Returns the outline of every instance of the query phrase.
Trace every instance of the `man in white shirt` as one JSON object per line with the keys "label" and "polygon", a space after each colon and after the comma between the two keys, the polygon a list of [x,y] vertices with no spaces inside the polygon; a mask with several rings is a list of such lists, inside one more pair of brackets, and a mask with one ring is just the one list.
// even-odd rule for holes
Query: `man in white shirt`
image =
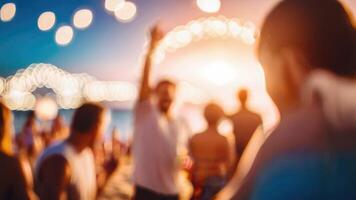
{"label": "man in white shirt", "polygon": [[151,31],[151,39],[146,61],[144,68],[139,98],[135,108],[134,115],[133,155],[135,163],[134,173],[135,193],[134,200],[178,200],[178,190],[177,181],[179,169],[178,148],[179,150],[180,139],[184,134],[184,126],[171,115],[170,109],[175,97],[176,85],[172,82],[168,80],[161,80],[154,89],[149,86],[152,55],[161,35],[157,27],[154,27]]}
{"label": "man in white shirt", "polygon": [[36,168],[36,190],[41,200],[60,200],[64,199],[85,200],[95,200],[104,187],[110,177],[116,169],[118,165],[117,160],[112,159],[105,164],[104,171],[101,175],[103,178],[97,181],[97,176],[95,168],[94,156],[92,150],[94,144],[101,140],[109,121],[106,108],[99,104],[95,103],[85,103],[75,111],[71,125],[71,134],[66,140],[52,145],[44,151],[37,161]]}

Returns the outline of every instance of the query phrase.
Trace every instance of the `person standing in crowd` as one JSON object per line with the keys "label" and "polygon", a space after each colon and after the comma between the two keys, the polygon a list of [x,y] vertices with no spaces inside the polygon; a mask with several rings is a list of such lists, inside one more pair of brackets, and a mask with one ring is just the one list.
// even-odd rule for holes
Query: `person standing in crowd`
{"label": "person standing in crowd", "polygon": [[[64,141],[54,145],[45,150],[38,160],[36,167],[36,189],[40,199],[67,199],[90,200],[94,200],[105,184],[105,181],[99,183],[96,179],[96,175],[95,164],[92,149],[98,141],[100,142],[108,122],[107,110],[101,104],[85,103],[75,111],[71,126],[71,135]],[[105,177],[109,178],[117,166],[117,162],[113,161],[107,164]]]}
{"label": "person standing in crowd", "polygon": [[139,200],[178,200],[178,187],[177,178],[180,167],[179,165],[178,152],[183,136],[186,133],[183,124],[172,115],[171,110],[171,106],[175,98],[176,86],[172,81],[166,80],[162,80],[157,84],[155,88],[151,88],[150,83],[150,77],[152,56],[155,48],[161,36],[158,27],[154,27],[151,31],[151,39],[146,62],[144,67],[139,98],[136,104],[134,112],[134,130],[132,151],[134,160],[134,176],[135,192],[134,199]]}
{"label": "person standing in crowd", "polygon": [[20,134],[18,134],[16,139],[17,141],[18,151],[21,156],[27,157],[31,164],[31,166],[33,166],[36,159],[43,149],[44,147],[44,142],[42,139],[36,120],[35,112],[33,111],[29,111],[28,115],[22,130]]}
{"label": "person standing in crowd", "polygon": [[231,120],[233,124],[233,131],[235,139],[236,155],[235,165],[233,166],[237,166],[239,159],[244,151],[252,136],[255,132],[258,127],[262,125],[262,120],[259,114],[253,112],[249,110],[247,106],[247,102],[249,97],[249,92],[245,89],[241,89],[237,94],[237,98],[240,103],[241,107],[239,111],[230,117]]}
{"label": "person standing in crowd", "polygon": [[63,118],[59,113],[54,120],[53,120],[51,129],[49,133],[48,138],[46,142],[46,147],[47,147],[52,144],[58,142],[65,140],[68,136],[69,134],[69,130]]}
{"label": "person standing in crowd", "polygon": [[11,112],[4,104],[0,103],[0,167],[1,165],[0,174],[0,199],[13,200],[23,200],[36,199],[36,198],[29,183],[27,181],[25,173],[20,161],[12,155],[12,141],[11,132],[13,131],[12,116]]}
{"label": "person standing in crowd", "polygon": [[194,187],[193,200],[210,200],[224,185],[226,181],[228,171],[231,166],[231,160],[230,149],[228,139],[224,136],[219,134],[218,129],[219,122],[225,115],[223,110],[217,104],[208,104],[205,108],[204,115],[208,125],[207,129],[203,132],[195,135],[190,139],[189,145],[190,155],[193,161],[193,165],[191,177],[191,181]]}
{"label": "person standing in crowd", "polygon": [[352,18],[340,2],[333,0],[282,0],[267,17],[262,28],[258,51],[260,60],[265,70],[268,92],[281,112],[281,122],[261,147],[249,172],[238,189],[234,199],[272,200],[287,199],[342,199],[346,200],[356,199],[355,183],[356,179],[356,87],[354,78],[356,74],[356,36]]}
{"label": "person standing in crowd", "polygon": [[109,143],[110,149],[113,155],[119,156],[124,153],[126,152],[126,150],[123,143],[120,140],[120,132],[118,128],[116,127],[114,127],[111,133],[111,137]]}

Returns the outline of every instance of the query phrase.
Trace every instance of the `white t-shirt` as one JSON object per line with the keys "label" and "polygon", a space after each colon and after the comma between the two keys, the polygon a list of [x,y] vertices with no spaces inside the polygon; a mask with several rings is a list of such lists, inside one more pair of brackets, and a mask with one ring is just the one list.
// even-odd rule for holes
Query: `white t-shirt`
{"label": "white t-shirt", "polygon": [[96,176],[94,158],[93,154],[91,149],[87,148],[83,150],[79,153],[69,144],[65,142],[61,142],[51,146],[45,150],[39,158],[36,164],[36,175],[43,161],[47,158],[53,155],[62,155],[67,161],[71,170],[71,177],[69,189],[68,191],[69,199],[92,200],[96,199],[96,189],[97,191],[96,182]]}
{"label": "white t-shirt", "polygon": [[174,195],[178,194],[178,187],[177,183],[179,168],[180,170],[178,154],[183,150],[186,145],[186,141],[188,130],[186,125],[181,121],[174,119],[169,120],[159,112],[155,104],[150,100],[137,103],[135,110],[133,145],[133,155],[135,164],[134,173],[134,180],[135,184],[161,194]]}

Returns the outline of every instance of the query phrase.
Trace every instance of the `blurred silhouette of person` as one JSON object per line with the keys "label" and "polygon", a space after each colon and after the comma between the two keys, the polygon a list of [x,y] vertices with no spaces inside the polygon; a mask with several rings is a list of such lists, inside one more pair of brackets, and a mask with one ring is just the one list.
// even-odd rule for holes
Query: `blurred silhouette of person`
{"label": "blurred silhouette of person", "polygon": [[208,125],[207,129],[203,132],[195,135],[190,139],[189,144],[190,155],[194,163],[191,174],[191,179],[194,189],[192,200],[210,200],[224,185],[226,181],[226,176],[231,164],[231,160],[229,143],[227,138],[218,132],[218,126],[220,121],[225,115],[223,110],[217,105],[210,103],[205,108],[204,115]]}
{"label": "blurred silhouette of person", "polygon": [[44,141],[43,141],[41,136],[40,135],[38,126],[36,122],[36,118],[35,113],[34,111],[29,111],[28,115],[21,132],[16,138],[18,147],[19,154],[28,158],[32,167],[37,157],[41,152],[43,149],[44,145]]}
{"label": "blurred silhouette of person", "polygon": [[259,58],[265,71],[268,92],[279,109],[281,116],[280,123],[261,146],[251,168],[239,187],[234,199],[274,200],[285,199],[356,199],[355,183],[356,179],[356,107],[355,82],[354,78],[356,74],[356,46],[355,29],[353,25],[353,19],[339,1],[333,0],[283,0],[269,13],[262,28],[258,50]]}
{"label": "blurred silhouette of person", "polygon": [[119,129],[116,127],[114,127],[111,133],[110,144],[111,151],[113,155],[119,156],[121,153],[121,149],[125,150],[124,144],[121,142],[119,138],[120,134]]}
{"label": "blurred silhouette of person", "polygon": [[[115,127],[114,127],[111,133],[111,137],[107,139],[103,142],[102,143],[98,143],[94,149],[94,153],[96,164],[97,171],[99,174],[104,171],[105,171],[105,163],[113,159],[118,160],[120,159],[120,142],[117,137],[118,131],[119,130]],[[106,177],[102,177],[100,178],[104,178]]]}
{"label": "blurred silhouette of person", "polygon": [[33,192],[29,181],[33,181],[26,178],[31,176],[26,174],[26,172],[31,174],[31,170],[27,171],[22,164],[19,159],[13,156],[12,141],[11,133],[13,130],[12,118],[12,114],[10,110],[4,105],[0,102],[0,167],[1,165],[0,174],[0,199],[13,200],[21,200],[36,199]]}
{"label": "blurred silhouette of person", "polygon": [[166,80],[162,80],[157,84],[155,88],[151,88],[150,83],[151,62],[155,48],[162,35],[156,25],[151,31],[151,39],[141,82],[141,87],[139,97],[134,110],[134,131],[132,148],[132,152],[135,164],[134,169],[134,176],[135,192],[134,199],[139,200],[143,199],[148,200],[153,199],[170,200],[178,199],[178,185],[177,178],[180,167],[178,162],[179,158],[179,152],[185,131],[182,123],[171,114],[171,106],[175,98],[176,86],[172,81]]}
{"label": "blurred silhouette of person", "polygon": [[46,142],[46,147],[47,147],[52,144],[58,142],[65,140],[68,136],[69,134],[69,130],[63,118],[59,113],[54,120],[53,119],[51,130],[50,130],[48,138]]}
{"label": "blurred silhouette of person", "polygon": [[71,134],[65,141],[55,144],[46,149],[37,161],[36,170],[36,191],[41,199],[69,199],[92,200],[101,192],[107,180],[117,167],[117,161],[113,161],[106,163],[106,180],[100,178],[101,182],[97,181],[94,158],[92,149],[96,144],[101,142],[104,133],[108,122],[107,110],[102,105],[94,103],[85,103],[75,111],[70,128]]}
{"label": "blurred silhouette of person", "polygon": [[231,120],[233,124],[233,131],[235,139],[236,155],[235,166],[236,166],[238,162],[240,157],[244,151],[253,134],[256,130],[258,127],[262,125],[262,120],[259,114],[255,113],[251,111],[247,108],[247,103],[249,96],[249,92],[245,89],[241,89],[237,94],[237,98],[241,105],[241,107],[239,111],[230,117]]}

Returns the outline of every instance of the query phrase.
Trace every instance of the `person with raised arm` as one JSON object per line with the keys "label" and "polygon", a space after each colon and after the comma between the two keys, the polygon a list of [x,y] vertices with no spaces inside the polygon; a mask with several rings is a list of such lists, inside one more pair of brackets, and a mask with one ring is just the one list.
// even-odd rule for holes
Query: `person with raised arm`
{"label": "person with raised arm", "polygon": [[140,92],[134,111],[134,130],[132,152],[134,160],[134,177],[135,191],[134,200],[179,200],[179,195],[177,178],[180,169],[179,156],[179,149],[184,143],[183,139],[186,132],[184,124],[171,114],[171,108],[175,98],[176,87],[175,83],[169,80],[160,80],[158,84],[152,88],[150,84],[152,61],[152,56],[158,43],[161,38],[162,34],[157,26],[151,29],[150,34],[151,38],[142,76]]}

